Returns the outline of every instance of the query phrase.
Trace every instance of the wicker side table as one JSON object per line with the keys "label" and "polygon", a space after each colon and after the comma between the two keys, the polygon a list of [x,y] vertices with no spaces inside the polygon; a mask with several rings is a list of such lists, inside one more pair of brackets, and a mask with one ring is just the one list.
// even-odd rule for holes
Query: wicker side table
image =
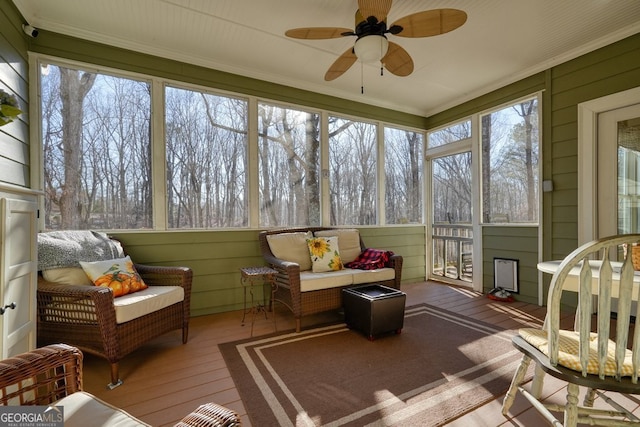
{"label": "wicker side table", "polygon": [[[266,300],[264,293],[264,285],[269,283],[271,291],[271,304],[273,304],[274,297],[277,287],[276,277],[277,271],[271,268],[264,266],[256,267],[244,267],[240,269],[241,273],[241,284],[243,288],[243,312],[242,325],[245,325],[246,313],[251,313],[252,317],[251,322],[251,337],[253,334],[253,328],[255,319],[255,315],[261,312],[265,314],[265,319],[267,319]],[[254,294],[254,286],[259,285],[262,292],[262,299],[256,302]],[[247,309],[247,290],[249,290],[250,296],[250,307]],[[277,330],[275,322],[275,314],[273,315],[274,323],[274,327]]]}

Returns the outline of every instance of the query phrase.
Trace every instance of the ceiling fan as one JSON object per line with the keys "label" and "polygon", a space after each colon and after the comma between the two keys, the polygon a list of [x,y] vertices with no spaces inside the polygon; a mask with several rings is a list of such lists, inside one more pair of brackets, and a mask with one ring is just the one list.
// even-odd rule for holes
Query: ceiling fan
{"label": "ceiling fan", "polygon": [[419,12],[401,18],[387,26],[387,16],[391,8],[392,0],[358,0],[358,9],[355,15],[355,31],[348,28],[330,27],[312,27],[291,29],[285,32],[286,36],[299,39],[327,39],[353,36],[357,37],[353,47],[344,52],[330,67],[323,78],[327,81],[331,81],[342,75],[359,59],[363,62],[371,62],[380,61],[383,67],[397,76],[409,76],[413,71],[414,67],[413,60],[406,50],[399,45],[387,39],[386,34],[409,38],[428,37],[443,34],[456,29],[463,25],[467,19],[467,14],[463,11],[455,9],[437,9]]}

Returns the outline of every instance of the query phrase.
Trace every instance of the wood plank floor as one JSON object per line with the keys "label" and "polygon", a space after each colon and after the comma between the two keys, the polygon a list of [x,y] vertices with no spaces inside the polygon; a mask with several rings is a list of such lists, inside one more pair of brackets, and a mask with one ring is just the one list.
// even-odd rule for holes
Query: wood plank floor
{"label": "wood plank floor", "polygon": [[[159,338],[125,358],[120,365],[121,375],[125,384],[111,391],[105,388],[109,378],[109,367],[105,360],[89,355],[84,356],[84,389],[154,426],[171,426],[199,405],[208,402],[215,402],[237,411],[241,416],[244,426],[252,425],[218,348],[217,344],[249,337],[251,329],[250,315],[246,326],[241,326],[242,311],[236,311],[192,318],[188,345],[181,345],[180,333],[176,331]],[[427,303],[508,329],[516,330],[522,326],[540,326],[547,309],[535,305],[517,302],[509,303],[495,302],[469,289],[430,282],[402,285],[407,295],[407,305]],[[518,396],[511,412],[514,417],[507,419],[500,414],[502,396],[497,396],[494,400],[450,423],[452,427],[483,426],[543,426],[545,422],[522,396]],[[275,309],[277,330],[294,329],[293,316],[279,304]],[[268,319],[256,315],[253,336],[263,335],[274,332],[274,322],[271,312]],[[552,396],[565,397],[562,385],[552,380],[545,382],[544,394]],[[303,320],[303,328],[327,321],[335,313],[328,313]],[[638,402],[629,401],[629,406],[636,410]]]}

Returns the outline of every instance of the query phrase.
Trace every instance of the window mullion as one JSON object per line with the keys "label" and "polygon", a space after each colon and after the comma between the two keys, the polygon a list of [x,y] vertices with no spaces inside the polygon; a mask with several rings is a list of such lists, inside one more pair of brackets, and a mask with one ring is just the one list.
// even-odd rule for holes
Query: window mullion
{"label": "window mullion", "polygon": [[248,111],[249,111],[248,126],[248,138],[247,142],[248,146],[248,163],[247,167],[248,171],[248,193],[244,196],[248,197],[249,202],[248,206],[249,210],[249,227],[254,228],[259,227],[260,217],[259,198],[259,175],[258,146],[258,100],[252,96],[249,100]]}
{"label": "window mullion", "polygon": [[377,123],[377,195],[378,199],[377,203],[378,207],[377,212],[377,224],[382,225],[386,224],[385,181],[385,158],[384,133],[385,129],[383,123]]}
{"label": "window mullion", "polygon": [[153,216],[153,228],[156,230],[165,230],[168,228],[167,219],[167,205],[166,152],[165,129],[164,86],[163,82],[158,79],[152,79],[152,125],[151,148],[152,161],[151,168],[152,172]]}

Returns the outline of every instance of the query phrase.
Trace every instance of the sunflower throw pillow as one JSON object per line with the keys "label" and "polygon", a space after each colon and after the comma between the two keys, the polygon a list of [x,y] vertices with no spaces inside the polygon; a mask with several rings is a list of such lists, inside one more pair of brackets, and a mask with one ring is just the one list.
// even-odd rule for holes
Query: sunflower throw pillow
{"label": "sunflower throw pillow", "polygon": [[315,237],[306,240],[312,264],[312,272],[325,272],[342,270],[344,267],[340,257],[340,254],[338,244],[338,237]]}
{"label": "sunflower throw pillow", "polygon": [[79,262],[86,273],[96,286],[108,287],[112,289],[115,298],[117,297],[142,290],[148,287],[135,269],[130,257],[126,256],[125,258],[102,261],[90,262]]}

